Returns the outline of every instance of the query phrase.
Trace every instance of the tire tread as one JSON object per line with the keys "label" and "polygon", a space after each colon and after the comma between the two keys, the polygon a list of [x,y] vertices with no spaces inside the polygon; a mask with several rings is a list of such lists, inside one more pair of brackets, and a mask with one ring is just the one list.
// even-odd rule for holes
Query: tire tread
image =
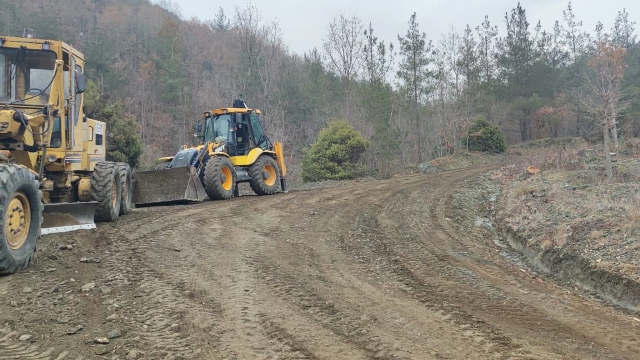
{"label": "tire tread", "polygon": [[[277,192],[278,187],[280,183],[280,176],[279,169],[275,160],[271,157],[267,155],[261,155],[249,168],[248,173],[250,177],[250,186],[253,191],[258,195],[271,195]],[[268,186],[264,181],[262,174],[262,169],[266,163],[270,163],[276,171],[276,180],[273,186]]]}
{"label": "tire tread", "polygon": [[102,221],[109,222],[114,221],[119,217],[120,211],[121,194],[119,190],[117,196],[118,198],[117,203],[115,207],[112,206],[111,195],[114,175],[116,178],[116,183],[120,185],[120,177],[116,167],[116,164],[112,162],[98,162],[95,166],[91,181],[91,194],[93,199],[99,203],[94,216],[95,221]]}
{"label": "tire tread", "polygon": [[212,156],[207,162],[204,173],[204,186],[207,194],[211,200],[225,200],[230,199],[234,196],[235,180],[230,190],[225,190],[222,186],[222,168],[226,166],[230,168],[233,174],[233,166],[231,162],[227,157],[221,156]]}
{"label": "tire tread", "polygon": [[[12,164],[0,164],[0,214],[3,214],[0,224],[0,235],[3,239],[0,243],[0,274],[9,274],[20,270],[28,266],[36,250],[37,241],[40,236],[40,231],[43,219],[43,211],[42,194],[39,188],[39,182],[31,171],[22,165]],[[4,214],[9,201],[14,193],[19,190],[24,191],[29,199],[31,207],[31,224],[35,225],[35,228],[31,228],[23,246],[19,249],[15,250],[10,250],[8,244],[4,238]]]}
{"label": "tire tread", "polygon": [[[132,180],[132,176],[131,169],[128,163],[124,162],[117,162],[116,165],[117,166],[121,183],[121,195],[120,212],[119,216],[130,214],[133,208],[133,202],[132,198],[133,194]],[[128,189],[127,196],[125,194],[124,189]]]}

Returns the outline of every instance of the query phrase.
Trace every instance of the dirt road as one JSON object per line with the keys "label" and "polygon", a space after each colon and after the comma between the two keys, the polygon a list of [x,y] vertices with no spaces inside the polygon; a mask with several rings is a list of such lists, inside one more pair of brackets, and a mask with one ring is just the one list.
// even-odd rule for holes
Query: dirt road
{"label": "dirt road", "polygon": [[490,216],[500,190],[485,177],[487,167],[379,181],[354,182],[341,186],[260,197],[246,196],[223,202],[208,202],[195,205],[136,209],[133,214],[111,224],[100,224],[97,230],[42,237],[37,262],[26,271],[0,279],[0,358],[49,359],[334,359],[637,359],[640,352],[640,322],[629,314],[591,300],[523,268],[493,232]]}

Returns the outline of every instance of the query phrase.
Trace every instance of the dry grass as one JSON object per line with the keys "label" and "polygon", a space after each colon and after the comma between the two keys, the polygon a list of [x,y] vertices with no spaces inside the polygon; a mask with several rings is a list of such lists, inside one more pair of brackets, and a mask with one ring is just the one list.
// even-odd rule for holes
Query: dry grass
{"label": "dry grass", "polygon": [[[526,144],[517,149],[523,153],[514,167],[520,170],[517,174],[503,177],[507,178],[504,194],[504,209],[498,214],[506,225],[522,234],[531,245],[543,248],[553,247],[567,249],[624,275],[640,281],[640,159],[619,156],[614,163],[614,179],[607,181],[604,170],[602,153],[583,142],[576,142],[574,147],[568,147],[566,142],[556,147],[544,142],[536,145]],[[528,176],[523,169],[532,164],[542,171],[537,174]]]}
{"label": "dry grass", "polygon": [[526,198],[527,196],[531,196],[535,194],[535,193],[539,191],[539,188],[532,186],[528,184],[524,184],[521,186],[516,186],[514,190],[513,196],[517,198]]}

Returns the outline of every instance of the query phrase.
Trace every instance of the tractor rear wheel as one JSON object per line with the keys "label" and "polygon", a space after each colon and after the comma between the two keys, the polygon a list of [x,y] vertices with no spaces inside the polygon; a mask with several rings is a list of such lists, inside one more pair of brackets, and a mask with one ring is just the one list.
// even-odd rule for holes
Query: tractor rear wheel
{"label": "tractor rear wheel", "polygon": [[204,172],[204,186],[207,194],[211,200],[224,200],[232,198],[234,194],[235,182],[233,167],[233,165],[228,157],[222,156],[213,156],[207,161]]}
{"label": "tractor rear wheel", "polygon": [[131,169],[128,163],[122,162],[118,162],[117,165],[121,182],[121,194],[120,215],[126,215],[132,212],[133,206],[133,197],[132,174]]}
{"label": "tractor rear wheel", "polygon": [[39,182],[35,179],[35,175],[23,166],[12,164],[1,164],[0,169],[0,213],[3,217],[0,223],[0,273],[5,274],[13,273],[27,267],[36,249],[36,243],[40,235],[40,231],[43,219],[42,214],[43,210],[42,195],[39,189]]}
{"label": "tractor rear wheel", "polygon": [[91,181],[91,194],[93,199],[99,203],[95,213],[95,221],[101,221],[110,222],[115,220],[119,217],[122,197],[120,173],[115,162],[98,162],[95,166]]}
{"label": "tractor rear wheel", "polygon": [[270,195],[275,193],[280,183],[280,174],[275,159],[267,155],[261,155],[249,168],[248,172],[250,177],[250,185],[253,191],[258,195]]}

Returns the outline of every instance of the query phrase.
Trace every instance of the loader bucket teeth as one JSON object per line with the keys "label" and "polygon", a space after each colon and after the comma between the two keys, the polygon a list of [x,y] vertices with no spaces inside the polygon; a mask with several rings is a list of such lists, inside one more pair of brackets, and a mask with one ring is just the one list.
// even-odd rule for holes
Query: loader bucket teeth
{"label": "loader bucket teeth", "polygon": [[202,201],[207,197],[203,186],[195,167],[191,166],[177,168],[136,172],[134,175],[134,191],[133,200],[136,206],[155,205],[190,202],[195,201]]}
{"label": "loader bucket teeth", "polygon": [[62,203],[50,204],[45,204],[43,212],[43,221],[41,230],[41,234],[48,234],[73,231],[83,229],[92,229],[96,228],[94,220],[94,216],[98,203],[94,201],[89,202]]}

